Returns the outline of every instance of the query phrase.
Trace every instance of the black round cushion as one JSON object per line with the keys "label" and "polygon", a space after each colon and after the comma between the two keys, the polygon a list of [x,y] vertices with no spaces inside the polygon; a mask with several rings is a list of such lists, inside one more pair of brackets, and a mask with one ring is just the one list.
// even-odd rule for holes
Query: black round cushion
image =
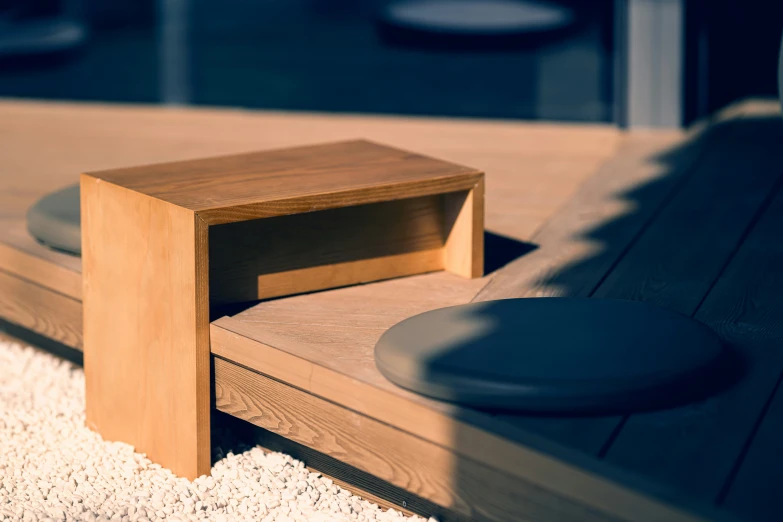
{"label": "black round cushion", "polygon": [[379,15],[377,22],[382,37],[393,43],[412,44],[421,47],[431,47],[481,48],[485,47],[512,48],[516,44],[527,42],[528,38],[545,34],[558,34],[574,25],[576,15],[570,8],[556,3],[542,0],[397,0],[386,5]]}
{"label": "black round cushion", "polygon": [[376,364],[381,373],[399,386],[429,397],[481,408],[542,412],[631,411],[659,407],[691,399],[717,387],[725,376],[726,362],[721,341],[711,329],[688,317],[645,303],[606,299],[568,298],[530,298],[480,302],[430,311],[402,321],[385,332],[375,347]]}
{"label": "black round cushion", "polygon": [[39,200],[27,211],[27,225],[29,233],[40,242],[52,248],[77,255],[81,255],[80,210],[80,194],[79,185],[73,185],[52,193]]}

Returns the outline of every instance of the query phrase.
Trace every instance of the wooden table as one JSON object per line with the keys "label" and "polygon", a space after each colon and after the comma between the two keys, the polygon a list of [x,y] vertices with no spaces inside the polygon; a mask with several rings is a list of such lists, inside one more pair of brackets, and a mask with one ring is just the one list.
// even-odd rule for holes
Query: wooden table
{"label": "wooden table", "polygon": [[[41,249],[23,235],[21,212],[39,193],[67,183],[78,171],[200,155],[361,136],[472,165],[487,172],[487,257],[496,256],[496,269],[484,279],[469,281],[439,273],[263,302],[242,310],[224,311],[210,326],[216,408],[267,430],[266,439],[327,469],[330,473],[413,511],[438,514],[445,519],[527,520],[776,520],[783,456],[778,435],[783,418],[781,391],[783,326],[781,225],[783,221],[783,156],[778,152],[783,134],[776,103],[746,103],[725,111],[711,124],[691,133],[636,132],[623,135],[610,128],[532,124],[440,121],[6,103],[0,105],[3,182],[13,186],[2,193],[4,227],[0,243],[0,311],[5,318],[78,346],[79,323],[50,304],[52,294],[73,302],[78,311],[79,263]],[[450,406],[406,393],[385,381],[374,367],[371,347],[386,327],[419,311],[472,300],[545,295],[573,295],[646,300],[695,317],[719,331],[742,360],[743,375],[732,387],[705,402],[669,410],[621,417],[563,418],[500,415]],[[20,289],[48,292],[20,298]]]}

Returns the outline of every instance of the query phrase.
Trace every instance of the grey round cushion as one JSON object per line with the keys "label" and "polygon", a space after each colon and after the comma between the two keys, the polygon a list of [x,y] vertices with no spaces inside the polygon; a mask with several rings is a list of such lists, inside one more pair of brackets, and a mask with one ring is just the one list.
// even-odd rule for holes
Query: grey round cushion
{"label": "grey round cushion", "polygon": [[40,242],[52,248],[77,255],[81,255],[80,210],[80,194],[79,185],[73,185],[49,194],[38,201],[27,211],[27,225],[29,233]]}
{"label": "grey round cushion", "polygon": [[511,34],[549,31],[563,28],[571,24],[574,18],[572,11],[564,6],[542,1],[482,0],[404,0],[387,4],[384,15],[386,22],[396,26],[439,34]]}
{"label": "grey round cushion", "polygon": [[377,368],[390,380],[403,388],[434,398],[482,408],[543,412],[631,411],[659,407],[691,399],[719,386],[726,376],[726,360],[721,341],[711,329],[688,317],[645,303],[607,299],[567,298],[531,298],[482,302],[434,310],[402,321],[384,333],[374,348]]}

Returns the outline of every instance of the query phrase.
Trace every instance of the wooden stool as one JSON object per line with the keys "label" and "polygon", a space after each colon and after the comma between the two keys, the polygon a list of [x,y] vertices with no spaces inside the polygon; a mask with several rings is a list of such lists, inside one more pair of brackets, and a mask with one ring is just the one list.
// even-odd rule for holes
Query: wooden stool
{"label": "wooden stool", "polygon": [[210,356],[209,332],[210,306],[244,302],[444,269],[466,277],[478,277],[483,272],[483,174],[477,170],[362,141],[349,142],[83,174],[81,182],[84,330],[87,424],[107,439],[125,441],[178,475],[192,479],[210,471]]}

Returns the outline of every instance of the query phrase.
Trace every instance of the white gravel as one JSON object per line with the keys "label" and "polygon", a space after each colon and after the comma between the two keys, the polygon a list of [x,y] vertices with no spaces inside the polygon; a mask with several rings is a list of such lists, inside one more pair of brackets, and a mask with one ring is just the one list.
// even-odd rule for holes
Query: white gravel
{"label": "white gravel", "polygon": [[[383,511],[376,505],[352,495],[318,474],[309,472],[301,462],[281,453],[266,453],[258,447],[235,455],[230,453],[214,465],[210,476],[203,476],[193,482],[177,478],[125,444],[107,442],[84,426],[84,373],[78,366],[31,348],[0,340],[0,520],[106,520],[119,521],[198,520],[228,521],[241,520],[266,521],[395,521],[407,519],[395,510]],[[418,516],[407,520],[424,521]]]}

